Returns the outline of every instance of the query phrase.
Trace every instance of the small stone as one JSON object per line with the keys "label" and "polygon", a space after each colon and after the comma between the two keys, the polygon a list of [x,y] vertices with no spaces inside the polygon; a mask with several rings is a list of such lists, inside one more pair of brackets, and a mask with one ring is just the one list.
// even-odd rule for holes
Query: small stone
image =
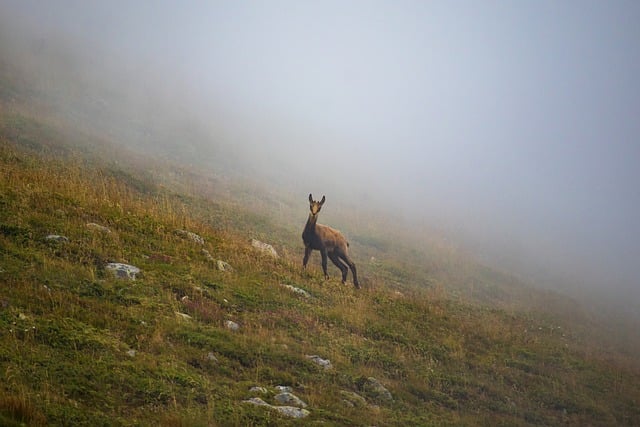
{"label": "small stone", "polygon": [[308,406],[305,402],[293,394],[289,392],[284,392],[277,394],[274,398],[278,403],[290,406],[296,406],[294,407],[304,408]]}
{"label": "small stone", "polygon": [[215,262],[215,260],[208,250],[207,250],[203,248],[201,252],[203,252],[202,253],[208,261],[213,262]]}
{"label": "small stone", "polygon": [[280,285],[299,295],[303,296],[307,298],[310,298],[311,296],[308,292],[300,288],[296,287],[292,285],[284,284]]}
{"label": "small stone", "polygon": [[182,237],[185,237],[191,240],[196,243],[203,245],[205,244],[205,242],[203,238],[197,234],[190,231],[182,230],[176,230],[176,234]]}
{"label": "small stone", "polygon": [[315,355],[307,355],[306,357],[311,360],[315,363],[327,370],[332,368],[332,364],[331,363],[328,359],[324,359],[319,356]]}
{"label": "small stone", "polygon": [[135,351],[137,350],[132,349],[130,350],[128,350],[126,354],[130,357],[135,357],[137,352]]}
{"label": "small stone", "polygon": [[68,243],[69,241],[69,239],[65,236],[53,234],[50,234],[45,237],[46,240],[64,243]]}
{"label": "small stone", "polygon": [[108,263],[105,267],[106,269],[111,271],[118,278],[134,280],[136,279],[136,275],[142,271],[139,268],[132,265],[120,263]]}
{"label": "small stone", "polygon": [[87,223],[86,226],[88,228],[97,231],[105,233],[111,233],[111,231],[108,227],[95,223]]}
{"label": "small stone", "polygon": [[262,252],[267,254],[275,258],[278,258],[278,255],[276,251],[273,247],[272,245],[262,242],[256,239],[251,239],[251,245],[255,248]]}
{"label": "small stone", "polygon": [[367,404],[366,399],[354,392],[353,392],[343,390],[339,392],[341,396],[345,405],[351,407],[365,407]]}
{"label": "small stone", "polygon": [[256,397],[246,400],[242,401],[245,403],[249,403],[260,406],[266,406],[271,407],[271,405],[267,403],[263,400],[261,398]]}
{"label": "small stone", "polygon": [[230,320],[226,320],[228,321],[225,321],[225,327],[233,331],[235,331],[239,330],[240,326],[237,323]]}
{"label": "small stone", "polygon": [[276,410],[282,414],[289,417],[298,419],[303,418],[309,415],[311,413],[306,409],[289,406],[272,406],[272,408]]}
{"label": "small stone", "polygon": [[264,387],[256,386],[252,387],[251,388],[249,391],[253,393],[268,394],[268,390]]}
{"label": "small stone", "polygon": [[292,392],[292,387],[288,386],[285,386],[279,385],[275,387],[276,390],[280,392],[288,392],[288,393]]}
{"label": "small stone", "polygon": [[232,266],[226,262],[221,260],[217,260],[216,263],[218,270],[225,272],[233,272],[234,270]]}
{"label": "small stone", "polygon": [[179,312],[175,312],[176,315],[181,318],[187,320],[191,320],[192,318],[192,316],[188,315],[189,314]]}
{"label": "small stone", "polygon": [[363,377],[358,382],[361,390],[368,396],[376,400],[381,401],[392,401],[393,399],[391,394],[376,378],[372,377],[365,378]]}

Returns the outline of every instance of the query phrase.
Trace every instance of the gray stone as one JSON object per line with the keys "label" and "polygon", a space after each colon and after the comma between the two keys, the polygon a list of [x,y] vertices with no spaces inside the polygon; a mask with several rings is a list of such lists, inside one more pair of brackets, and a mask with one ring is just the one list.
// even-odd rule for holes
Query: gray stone
{"label": "gray stone", "polygon": [[275,410],[286,416],[293,418],[303,418],[309,415],[310,413],[308,410],[291,406],[277,406],[271,405],[266,402],[260,398],[256,397],[243,401],[243,402],[253,404],[259,406],[264,406]]}
{"label": "gray stone", "polygon": [[270,406],[279,412],[284,415],[289,417],[298,419],[306,417],[311,413],[306,409],[289,406]]}
{"label": "gray stone", "polygon": [[341,396],[345,405],[351,407],[363,407],[367,406],[367,402],[365,398],[361,396],[354,392],[353,392],[343,390],[339,392]]}
{"label": "gray stone", "polygon": [[218,360],[214,353],[213,352],[209,352],[207,356],[207,360],[218,363]]}
{"label": "gray stone", "polygon": [[289,406],[293,406],[301,408],[306,408],[308,405],[303,401],[299,398],[293,394],[289,392],[284,392],[277,394],[274,398],[278,403]]}
{"label": "gray stone", "polygon": [[174,232],[178,235],[189,239],[196,243],[203,245],[205,244],[205,242],[203,238],[197,234],[190,231],[182,230],[177,230]]}
{"label": "gray stone", "polygon": [[360,378],[359,385],[362,391],[368,396],[375,400],[380,401],[393,401],[392,395],[376,378],[372,377],[365,378]]}
{"label": "gray stone", "polygon": [[279,385],[275,387],[276,390],[280,392],[292,392],[293,388],[289,386],[285,386]]}
{"label": "gray stone", "polygon": [[256,386],[252,387],[251,388],[249,391],[253,393],[268,394],[268,390],[264,387]]}
{"label": "gray stone", "polygon": [[134,280],[136,279],[136,275],[142,271],[139,268],[132,265],[121,263],[108,263],[105,267],[106,269],[111,271],[117,278],[120,278]]}
{"label": "gray stone", "polygon": [[188,315],[189,314],[179,312],[175,312],[176,316],[185,320],[191,320],[192,318],[192,316]]}
{"label": "gray stone", "polygon": [[278,258],[278,255],[276,251],[273,247],[272,245],[262,242],[256,239],[251,239],[251,243],[252,247],[253,247],[264,253],[269,255],[275,258]]}
{"label": "gray stone", "polygon": [[203,248],[202,251],[202,253],[208,261],[213,262],[215,262],[215,260],[211,254],[210,255],[209,251]]}
{"label": "gray stone", "polygon": [[135,351],[137,350],[130,349],[132,350],[128,350],[126,354],[130,357],[135,357],[137,352]]}
{"label": "gray stone", "polygon": [[235,331],[239,330],[240,326],[237,323],[230,320],[226,320],[228,321],[225,321],[225,327],[233,331]]}
{"label": "gray stone", "polygon": [[46,240],[58,242],[65,243],[69,242],[69,239],[65,236],[53,234],[50,234],[45,237]]}
{"label": "gray stone", "polygon": [[95,223],[87,223],[86,226],[88,228],[97,231],[105,233],[111,233],[111,231],[108,227]]}
{"label": "gray stone", "polygon": [[315,355],[307,355],[306,357],[311,360],[315,363],[327,370],[332,368],[332,364],[331,363],[328,359],[324,359],[319,356]]}
{"label": "gray stone", "polygon": [[226,262],[221,260],[217,260],[216,263],[218,270],[225,272],[233,272],[234,270],[232,266]]}

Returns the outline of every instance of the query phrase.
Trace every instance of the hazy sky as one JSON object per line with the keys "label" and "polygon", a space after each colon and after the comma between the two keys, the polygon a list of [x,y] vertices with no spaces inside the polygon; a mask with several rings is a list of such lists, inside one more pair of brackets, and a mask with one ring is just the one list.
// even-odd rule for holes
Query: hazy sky
{"label": "hazy sky", "polygon": [[63,35],[81,47],[107,52],[102,61],[123,60],[123,70],[153,69],[162,85],[180,87],[193,98],[234,118],[226,137],[254,153],[253,162],[274,164],[294,181],[308,183],[310,193],[367,195],[398,209],[408,218],[425,218],[471,239],[482,254],[528,269],[544,268],[592,284],[637,292],[640,282],[640,2],[636,1],[196,1],[0,1],[0,12],[20,23],[36,36]]}

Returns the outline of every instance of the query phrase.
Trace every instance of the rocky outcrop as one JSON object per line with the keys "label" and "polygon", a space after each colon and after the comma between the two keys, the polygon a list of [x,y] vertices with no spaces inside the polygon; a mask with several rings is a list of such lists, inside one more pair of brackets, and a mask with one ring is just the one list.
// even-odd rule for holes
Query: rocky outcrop
{"label": "rocky outcrop", "polygon": [[141,271],[139,268],[132,265],[121,263],[109,263],[104,267],[110,271],[118,278],[133,280],[135,280],[137,275],[141,273]]}

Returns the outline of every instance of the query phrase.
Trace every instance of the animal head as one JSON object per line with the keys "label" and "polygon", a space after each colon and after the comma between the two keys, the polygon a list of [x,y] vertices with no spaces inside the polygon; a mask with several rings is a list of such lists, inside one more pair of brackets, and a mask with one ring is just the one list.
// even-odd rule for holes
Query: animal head
{"label": "animal head", "polygon": [[310,211],[313,216],[317,216],[321,209],[321,208],[325,201],[325,197],[324,194],[322,198],[319,202],[313,200],[312,194],[309,194]]}

